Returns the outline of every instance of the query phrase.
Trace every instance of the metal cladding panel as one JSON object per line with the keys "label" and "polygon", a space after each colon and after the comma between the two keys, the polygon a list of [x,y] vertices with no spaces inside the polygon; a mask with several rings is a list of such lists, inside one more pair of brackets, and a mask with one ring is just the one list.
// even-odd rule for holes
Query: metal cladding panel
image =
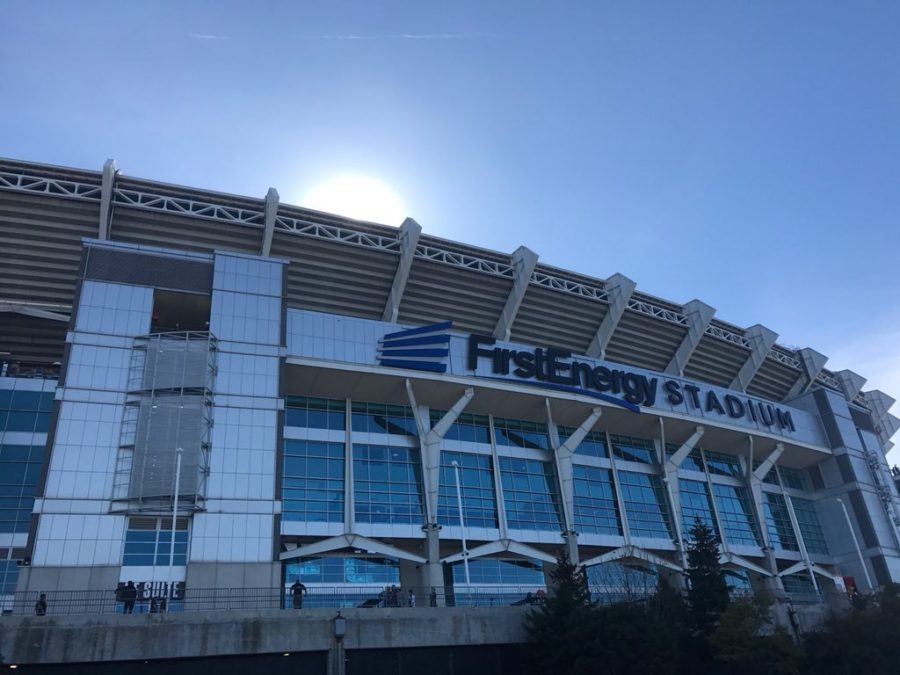
{"label": "metal cladding panel", "polygon": [[729,386],[749,356],[749,350],[735,344],[704,334],[684,369],[684,375],[688,377],[727,387]]}
{"label": "metal cladding panel", "polygon": [[111,281],[158,288],[168,288],[205,293],[211,293],[213,269],[212,263],[167,256],[149,255],[134,251],[120,251],[102,247],[93,246],[88,249],[86,260],[85,278],[106,281]]}
{"label": "metal cladding panel", "polygon": [[669,322],[626,310],[623,315],[613,334],[605,353],[606,358],[613,361],[634,365],[660,372],[664,370],[684,338],[687,328]]}
{"label": "metal cladding panel", "polygon": [[768,356],[747,388],[747,393],[777,401],[782,400],[801,376],[801,372],[779,362]]}
{"label": "metal cladding panel", "polygon": [[290,261],[287,271],[286,302],[288,306],[331,313],[340,313],[363,318],[380,319],[388,298],[400,256],[388,251],[375,250],[347,244],[276,231],[273,237],[272,256]]}
{"label": "metal cladding panel", "polygon": [[62,361],[67,326],[65,322],[33,317],[14,313],[0,314],[0,352],[9,352],[9,360],[26,363],[49,364]]}
{"label": "metal cladding panel", "polygon": [[141,401],[128,494],[129,499],[152,499],[167,498],[173,496],[176,471],[176,448],[183,448],[183,453],[179,489],[179,496],[190,497],[197,495],[200,481],[200,472],[203,464],[201,447],[204,436],[203,399],[199,396],[176,396]]}
{"label": "metal cladding panel", "polygon": [[526,292],[512,328],[511,337],[513,341],[525,344],[548,345],[567,349],[577,354],[584,354],[591,342],[603,318],[608,310],[608,306],[602,302],[536,286],[530,285]]}
{"label": "metal cladding panel", "polygon": [[97,237],[100,208],[97,203],[78,201],[55,197],[0,191],[0,298],[71,305],[80,261],[83,237]]}
{"label": "metal cladding panel", "polygon": [[253,254],[259,254],[263,228],[232,224],[194,217],[157,212],[117,205],[113,209],[109,239],[130,243],[208,253],[214,250],[227,250]]}
{"label": "metal cladding panel", "polygon": [[461,269],[440,263],[417,259],[413,262],[410,275],[400,308],[399,323],[412,325],[432,323],[449,319],[453,319],[454,329],[484,335],[491,335],[501,314],[512,287],[512,279]]}

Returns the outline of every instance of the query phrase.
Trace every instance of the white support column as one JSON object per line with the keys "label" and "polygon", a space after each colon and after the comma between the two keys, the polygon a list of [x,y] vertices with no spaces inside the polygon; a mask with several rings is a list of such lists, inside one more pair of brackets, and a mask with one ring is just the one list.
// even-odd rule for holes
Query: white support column
{"label": "white support column", "polygon": [[[678,479],[678,471],[681,465],[695,447],[704,434],[705,428],[698,425],[692,435],[681,444],[679,448],[672,457],[667,457],[665,451],[665,441],[663,437],[662,458],[662,476],[672,507],[672,515],[676,534],[678,538],[680,552],[683,564],[686,564],[682,513],[680,501],[680,487]],[[660,419],[661,430],[663,424],[662,417]]]}
{"label": "white support column", "polygon": [[[602,413],[601,408],[595,407],[566,441],[558,445],[558,433],[550,434],[560,486],[563,509],[564,531],[563,536],[566,542],[569,561],[577,565],[579,557],[577,542],[577,534],[575,530],[573,456],[578,446],[593,428]],[[549,425],[555,426],[552,417],[549,400],[545,399]]]}
{"label": "white support column", "polygon": [[752,347],[747,359],[731,383],[729,388],[734,390],[745,391],[764,362],[767,355],[777,339],[778,334],[759,324],[757,324],[746,329],[743,336],[751,342]]}
{"label": "white support column", "polygon": [[400,226],[398,235],[401,245],[400,257],[392,286],[381,319],[394,324],[397,320],[402,299],[409,276],[418,240],[422,230],[421,226],[411,218],[407,218]]}
{"label": "white support column", "polygon": [[345,533],[349,534],[353,532],[355,528],[355,503],[352,434],[352,406],[351,399],[345,399],[345,428],[344,479],[345,483],[344,488],[345,503],[344,512],[344,527]]}
{"label": "white support column", "polygon": [[681,343],[668,364],[664,372],[683,376],[683,371],[715,314],[714,308],[696,299],[689,302],[683,306],[683,312],[687,321],[688,329]]}
{"label": "white support column", "polygon": [[271,247],[273,239],[274,227],[280,200],[279,194],[274,187],[269,187],[265,198],[264,215],[265,216],[263,238],[261,246],[261,256],[268,257],[271,253]]}
{"label": "white support column", "polygon": [[414,415],[419,439],[423,476],[425,503],[425,522],[422,528],[426,536],[427,563],[423,566],[422,587],[440,589],[439,597],[443,598],[443,577],[440,561],[440,526],[437,522],[437,511],[440,476],[441,441],[474,396],[474,388],[467,388],[464,393],[432,428],[427,407],[418,407],[410,379],[405,382],[409,402]]}
{"label": "white support column", "polygon": [[795,533],[802,559],[806,567],[816,593],[819,593],[819,587],[813,567],[813,564],[809,556],[798,520],[795,513],[790,495],[785,494],[782,488],[782,495],[785,501],[792,527]]}
{"label": "white support column", "polygon": [[605,432],[606,445],[608,453],[613,481],[613,486],[619,511],[624,541],[626,547],[631,547],[631,538],[626,509],[619,481],[618,472],[609,432]]}
{"label": "white support column", "polygon": [[511,329],[538,260],[538,255],[524,246],[519,246],[511,256],[515,274],[512,287],[506,301],[505,305],[492,334],[497,339],[506,341],[510,339]]}
{"label": "white support column", "polygon": [[752,504],[754,518],[756,519],[767,563],[772,576],[765,581],[768,585],[767,590],[778,593],[783,592],[778,572],[774,549],[770,540],[766,523],[762,483],[764,478],[784,451],[784,446],[779,443],[769,455],[757,468],[753,470],[754,449],[752,436],[748,436],[749,457],[746,466],[746,483]]}
{"label": "white support column", "polygon": [[874,425],[880,442],[883,446],[887,444],[890,439],[900,426],[900,420],[896,417],[888,412],[896,400],[879,390],[863,391],[863,399],[869,408]]}
{"label": "white support column", "polygon": [[594,337],[587,350],[587,355],[596,358],[605,358],[605,351],[616,327],[621,318],[636,287],[636,283],[627,277],[617,273],[608,278],[605,284],[608,296],[609,304],[608,310],[600,324]]}
{"label": "white support column", "polygon": [[834,374],[842,389],[847,401],[852,402],[860,392],[867,380],[863,377],[852,371],[846,369],[837,372]]}
{"label": "white support column", "polygon": [[110,222],[113,188],[114,190],[115,177],[118,172],[117,165],[114,159],[107,159],[103,167],[101,183],[101,195],[98,234],[98,239],[103,240],[108,240],[110,233]]}
{"label": "white support column", "polygon": [[502,485],[501,471],[496,441],[493,415],[489,415],[489,427],[492,455],[492,464],[494,481],[495,497],[498,520],[498,528],[500,532],[500,538],[504,540],[509,539],[509,531]]}
{"label": "white support column", "polygon": [[804,348],[797,351],[797,355],[802,363],[804,373],[795,383],[783,400],[788,400],[808,391],[816,379],[823,369],[829,358],[814,350],[809,348]]}
{"label": "white support column", "polygon": [[427,523],[436,523],[439,486],[441,440],[451,427],[474,396],[474,388],[467,388],[463,394],[434,426],[430,428],[430,421],[424,408],[418,408],[411,382],[407,378],[406,387],[409,401],[414,414],[420,441]]}

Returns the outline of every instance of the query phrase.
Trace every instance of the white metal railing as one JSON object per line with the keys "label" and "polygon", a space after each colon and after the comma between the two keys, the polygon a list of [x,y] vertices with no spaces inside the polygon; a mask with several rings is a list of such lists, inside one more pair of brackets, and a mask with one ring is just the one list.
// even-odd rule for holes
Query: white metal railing
{"label": "white metal railing", "polygon": [[729,342],[748,349],[752,350],[753,346],[749,339],[739,334],[721,327],[710,324],[705,331],[706,334],[724,341]]}
{"label": "white metal railing", "polygon": [[577,296],[605,302],[609,301],[608,293],[604,288],[573,281],[543,272],[535,271],[531,275],[530,283]]}
{"label": "white metal railing", "polygon": [[800,360],[774,348],[770,349],[767,356],[787,366],[799,371],[802,371],[802,366]]}
{"label": "white metal railing", "polygon": [[663,320],[672,323],[683,326],[687,326],[687,320],[684,314],[671,310],[644,300],[632,298],[628,302],[628,309],[636,312]]}
{"label": "white metal railing", "polygon": [[275,228],[289,233],[342,243],[383,251],[399,253],[401,245],[398,236],[386,236],[368,233],[328,224],[318,223],[302,219],[285,216],[277,216],[275,220]]}
{"label": "white metal railing", "polygon": [[820,383],[827,387],[838,391],[842,390],[839,382],[832,374],[822,371],[816,378],[816,382]]}
{"label": "white metal railing", "polygon": [[77,181],[65,180],[19,174],[0,171],[0,189],[29,192],[92,201],[99,201],[101,196],[101,186],[83,183]]}
{"label": "white metal railing", "polygon": [[238,225],[262,227],[265,219],[263,211],[207,202],[189,198],[181,198],[130,189],[118,188],[113,190],[113,204],[149,210],[164,212],[226,222]]}
{"label": "white metal railing", "polygon": [[512,264],[493,261],[471,255],[422,244],[416,245],[415,257],[432,261],[460,268],[467,269],[505,278],[515,278],[515,269]]}

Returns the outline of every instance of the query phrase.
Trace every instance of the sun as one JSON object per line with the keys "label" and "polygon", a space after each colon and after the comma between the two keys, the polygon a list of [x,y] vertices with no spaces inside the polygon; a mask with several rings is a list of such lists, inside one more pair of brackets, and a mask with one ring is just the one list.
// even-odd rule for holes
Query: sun
{"label": "sun", "polygon": [[310,189],[303,199],[302,203],[304,207],[357,219],[399,226],[407,215],[406,207],[400,197],[385,183],[372,177],[358,174],[341,174],[328,179]]}

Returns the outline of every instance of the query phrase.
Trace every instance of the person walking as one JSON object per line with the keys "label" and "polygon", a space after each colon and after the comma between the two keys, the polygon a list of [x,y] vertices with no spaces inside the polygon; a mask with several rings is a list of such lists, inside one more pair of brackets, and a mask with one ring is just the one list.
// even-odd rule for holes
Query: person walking
{"label": "person walking", "polygon": [[434,586],[431,589],[429,598],[431,607],[437,607],[437,592]]}
{"label": "person walking", "polygon": [[302,609],[303,594],[307,593],[306,587],[298,578],[290,588],[293,609]]}
{"label": "person walking", "polygon": [[45,616],[47,612],[48,607],[45,593],[40,593],[39,597],[35,604],[34,611],[36,616]]}
{"label": "person walking", "polygon": [[412,588],[408,589],[407,605],[410,607],[416,607],[416,597]]}

